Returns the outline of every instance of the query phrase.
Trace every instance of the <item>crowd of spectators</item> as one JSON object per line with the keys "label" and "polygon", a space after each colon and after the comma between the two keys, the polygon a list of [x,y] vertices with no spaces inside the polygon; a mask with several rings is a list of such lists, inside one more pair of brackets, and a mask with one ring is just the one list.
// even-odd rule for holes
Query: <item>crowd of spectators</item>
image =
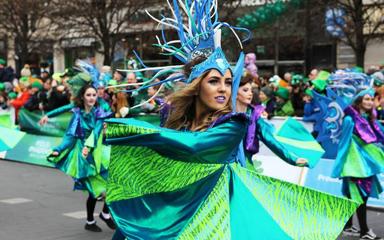
{"label": "crowd of spectators", "polygon": [[[67,82],[77,73],[70,70],[60,73],[51,74],[43,70],[39,76],[34,74],[26,64],[17,77],[12,68],[7,66],[4,60],[0,58],[0,112],[12,110],[15,114],[15,118],[17,123],[18,110],[22,107],[30,111],[40,111],[45,113],[71,103],[71,92]],[[265,109],[264,116],[270,119],[275,116],[287,116],[310,117],[315,110],[313,104],[313,91],[323,94],[327,86],[327,82],[330,72],[318,69],[313,69],[308,76],[287,72],[281,76],[276,75],[271,77],[259,76],[245,70],[244,77],[252,78],[254,96],[253,105],[263,105]],[[129,72],[114,71],[108,66],[103,66],[100,70],[100,81],[97,85],[98,95],[110,107],[117,117],[131,117],[139,114],[158,113],[167,96],[178,88],[183,87],[183,83],[167,83],[160,90],[160,84],[141,91],[136,91],[139,85],[132,85],[116,88],[115,85],[130,84],[145,81],[144,76]],[[373,67],[368,70],[367,74],[372,75],[374,79],[376,94],[375,101],[378,120],[384,120],[384,68]]]}

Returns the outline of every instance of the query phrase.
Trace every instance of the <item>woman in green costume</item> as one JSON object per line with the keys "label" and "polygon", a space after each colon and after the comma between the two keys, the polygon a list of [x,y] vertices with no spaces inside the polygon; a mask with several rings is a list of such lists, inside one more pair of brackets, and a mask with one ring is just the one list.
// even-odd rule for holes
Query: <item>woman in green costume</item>
{"label": "woman in green costume", "polygon": [[358,94],[352,105],[347,107],[344,111],[345,115],[342,126],[342,133],[338,149],[338,154],[335,161],[334,169],[332,175],[334,177],[342,178],[343,182],[342,191],[345,196],[363,202],[356,212],[360,228],[360,230],[352,225],[352,216],[346,225],[344,231],[346,235],[360,236],[360,239],[382,239],[369,229],[367,222],[367,202],[369,197],[378,198],[382,191],[382,187],[377,175],[384,172],[384,133],[378,122],[376,122],[374,111],[374,91],[370,89],[367,91],[363,91]]}
{"label": "woman in green costume", "polygon": [[[85,85],[79,91],[74,100],[74,108],[71,110],[73,114],[62,142],[59,146],[55,147],[48,160],[54,163],[56,167],[74,179],[75,183],[74,189],[81,190],[85,190],[89,192],[89,196],[86,203],[87,211],[87,221],[85,227],[86,230],[97,232],[103,231],[97,226],[93,216],[97,198],[105,192],[106,184],[107,172],[109,161],[109,148],[103,145],[101,132],[103,128],[104,119],[111,116],[111,112],[106,112],[97,105],[97,89],[91,85]],[[113,230],[115,226],[110,216],[108,207],[105,203],[99,217]]]}
{"label": "woman in green costume", "polygon": [[[354,202],[260,175],[243,167],[239,163],[242,156],[239,146],[247,130],[248,119],[244,113],[235,113],[236,98],[241,76],[243,71],[244,53],[241,52],[235,68],[231,68],[220,46],[220,27],[229,25],[217,21],[217,1],[174,1],[170,5],[172,18],[155,19],[159,22],[177,31],[179,37],[179,41],[159,41],[159,45],[165,51],[170,52],[184,63],[183,70],[180,75],[180,66],[164,67],[164,71],[179,73],[178,78],[173,75],[161,82],[182,80],[188,85],[169,98],[170,108],[163,128],[133,119],[107,119],[106,142],[112,146],[107,189],[106,199],[118,229],[113,239],[309,239],[336,239],[345,223],[357,206]],[[183,19],[188,19],[189,26],[183,26]]]}
{"label": "woman in green costume", "polygon": [[253,97],[252,86],[252,78],[247,74],[242,77],[237,95],[236,108],[237,112],[245,112],[250,118],[250,122],[248,126],[247,132],[243,142],[246,159],[241,164],[252,170],[254,170],[252,159],[252,155],[253,155],[259,152],[259,142],[260,140],[280,158],[291,165],[300,166],[304,166],[307,164],[307,160],[298,156],[294,153],[286,148],[284,144],[278,141],[274,136],[275,132],[274,127],[263,119],[262,115],[265,110],[264,106],[253,106],[251,103]]}

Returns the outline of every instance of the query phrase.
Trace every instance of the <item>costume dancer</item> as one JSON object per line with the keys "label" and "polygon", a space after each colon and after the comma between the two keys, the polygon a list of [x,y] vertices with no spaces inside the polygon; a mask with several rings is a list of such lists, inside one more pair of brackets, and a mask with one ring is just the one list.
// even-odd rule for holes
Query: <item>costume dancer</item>
{"label": "costume dancer", "polygon": [[[102,232],[101,228],[97,225],[93,215],[94,213],[97,197],[101,196],[105,191],[106,185],[107,172],[109,161],[109,148],[103,145],[101,132],[103,128],[103,123],[104,119],[110,116],[112,112],[106,112],[97,105],[97,89],[91,85],[85,85],[79,90],[77,95],[74,100],[74,107],[72,111],[73,114],[62,142],[59,146],[55,147],[48,160],[55,163],[56,167],[74,179],[75,183],[74,189],[81,190],[87,190],[89,194],[86,204],[87,212],[87,221],[85,227],[86,230],[97,232]],[[110,216],[108,207],[104,204],[103,209],[99,216],[110,228],[114,229],[115,225]]]}
{"label": "costume dancer", "polygon": [[[360,239],[382,239],[367,227],[367,214],[366,205],[369,197],[379,198],[382,188],[376,174],[382,173],[384,169],[384,133],[382,128],[375,118],[374,109],[374,91],[372,87],[373,80],[365,74],[349,71],[338,71],[331,76],[332,85],[328,88],[328,104],[319,104],[322,106],[327,106],[326,112],[331,113],[323,117],[331,128],[330,138],[338,141],[338,151],[333,170],[332,176],[343,179],[342,193],[347,197],[364,203],[357,210],[357,216],[360,226],[360,230],[352,225],[352,218],[348,221],[343,232],[350,235],[360,235]],[[336,102],[332,100],[336,97]],[[337,124],[342,121],[342,125]]]}
{"label": "costume dancer", "polygon": [[[159,21],[178,30],[182,48],[177,50],[170,42],[160,45],[178,56],[186,62],[182,76],[188,85],[168,99],[171,105],[165,128],[156,127],[148,123],[131,119],[111,119],[107,121],[106,142],[112,144],[107,193],[107,201],[119,230],[114,239],[255,239],[335,239],[358,204],[347,200],[260,175],[238,165],[238,147],[243,138],[247,128],[247,120],[244,114],[231,112],[236,102],[237,89],[242,72],[244,55],[241,53],[236,67],[232,70],[220,46],[219,35],[219,28],[226,24],[217,22],[216,12],[217,8],[216,1],[196,1],[188,2],[174,0],[172,11],[173,19],[165,18]],[[182,25],[182,16],[180,10],[186,13],[190,27]],[[180,66],[163,69],[180,70]]]}
{"label": "costume dancer", "polygon": [[[302,166],[307,165],[307,159],[298,156],[293,152],[286,148],[284,144],[276,139],[275,134],[275,128],[269,123],[268,123],[261,117],[265,109],[262,105],[256,106],[251,105],[253,95],[252,88],[252,78],[250,78],[246,75],[241,78],[239,89],[237,95],[236,108],[237,112],[246,112],[250,117],[250,123],[248,127],[246,136],[244,140],[244,147],[246,159],[241,164],[252,170],[254,169],[252,159],[252,155],[258,153],[259,149],[259,140],[260,140],[279,157],[279,158],[292,165]],[[300,133],[298,132],[295,134],[311,135],[306,131]],[[309,153],[310,156],[313,153]],[[322,156],[318,156],[319,159]]]}

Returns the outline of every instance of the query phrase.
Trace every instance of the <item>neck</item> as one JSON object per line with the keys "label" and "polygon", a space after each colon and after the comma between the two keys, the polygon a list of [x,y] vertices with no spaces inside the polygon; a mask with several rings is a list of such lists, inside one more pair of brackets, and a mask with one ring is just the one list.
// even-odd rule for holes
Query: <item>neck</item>
{"label": "neck", "polygon": [[204,115],[205,117],[208,111],[201,103],[198,99],[197,99],[195,107],[195,116],[192,122],[191,129],[192,130],[196,129],[197,126],[201,125],[204,119]]}
{"label": "neck", "polygon": [[93,106],[84,105],[84,109],[86,113],[89,113],[91,110]]}
{"label": "neck", "polygon": [[248,105],[240,102],[238,100],[236,103],[236,111],[239,112],[246,112]]}

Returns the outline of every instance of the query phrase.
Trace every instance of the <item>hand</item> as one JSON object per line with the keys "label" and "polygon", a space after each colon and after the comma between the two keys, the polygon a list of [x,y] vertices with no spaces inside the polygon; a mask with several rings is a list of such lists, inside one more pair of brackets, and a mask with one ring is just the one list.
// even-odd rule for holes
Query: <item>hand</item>
{"label": "hand", "polygon": [[85,147],[82,149],[82,153],[83,157],[87,158],[86,157],[88,156],[89,150],[87,147]]}
{"label": "hand", "polygon": [[308,164],[308,160],[304,158],[298,158],[296,161],[296,165],[299,166],[306,166]]}
{"label": "hand", "polygon": [[40,119],[39,121],[39,125],[41,126],[45,125],[48,121],[49,120],[48,116],[45,115],[45,116]]}
{"label": "hand", "polygon": [[53,156],[58,156],[59,154],[59,152],[55,151],[54,151],[50,154]]}
{"label": "hand", "polygon": [[268,118],[268,113],[265,111],[262,112],[262,117]]}

